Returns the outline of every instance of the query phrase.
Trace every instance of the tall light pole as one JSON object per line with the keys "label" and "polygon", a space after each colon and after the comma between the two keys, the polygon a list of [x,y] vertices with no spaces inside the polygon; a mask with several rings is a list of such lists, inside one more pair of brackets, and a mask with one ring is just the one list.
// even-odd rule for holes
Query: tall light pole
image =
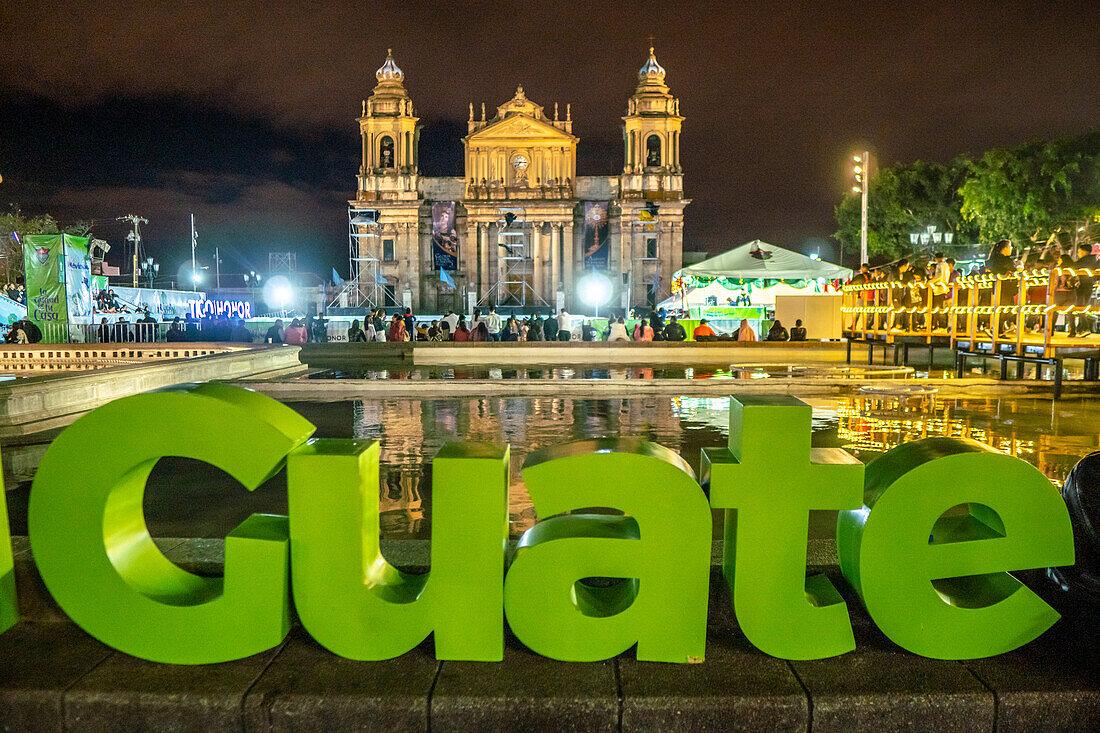
{"label": "tall light pole", "polygon": [[137,289],[138,285],[139,266],[138,262],[141,239],[139,225],[144,223],[148,223],[148,220],[136,215],[131,214],[115,218],[119,221],[129,221],[132,225],[133,229],[126,239],[133,242],[133,287]]}
{"label": "tall light pole", "polygon": [[853,192],[861,193],[861,238],[860,265],[868,261],[867,242],[868,218],[868,190],[869,168],[869,152],[865,151],[853,156],[854,165],[853,170],[856,181],[859,185],[852,188]]}
{"label": "tall light pole", "polygon": [[194,280],[196,273],[197,275],[196,259],[197,233],[195,229],[195,221],[193,212],[190,216],[191,220],[191,248],[192,270],[192,279]]}

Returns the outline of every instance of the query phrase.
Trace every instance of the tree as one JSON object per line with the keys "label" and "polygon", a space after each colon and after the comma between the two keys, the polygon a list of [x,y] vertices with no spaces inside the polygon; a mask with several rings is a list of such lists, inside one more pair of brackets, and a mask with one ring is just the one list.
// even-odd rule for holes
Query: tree
{"label": "tree", "polygon": [[[870,178],[868,193],[868,253],[880,259],[890,260],[911,254],[910,233],[922,230],[931,224],[943,231],[954,232],[959,241],[971,241],[975,233],[972,226],[960,214],[962,200],[958,192],[968,170],[967,160],[960,158],[949,165],[919,161],[909,164],[899,164],[880,170]],[[839,229],[834,236],[845,250],[858,252],[860,244],[861,204],[860,195],[849,195],[834,209]]]}
{"label": "tree", "polygon": [[23,267],[22,238],[27,235],[50,234],[68,234],[76,236],[89,236],[92,223],[78,221],[69,226],[62,228],[49,213],[32,216],[24,215],[18,206],[12,205],[6,213],[0,214],[0,258],[2,262],[0,269],[5,282],[14,282],[23,276],[24,271]]}
{"label": "tree", "polygon": [[978,226],[983,240],[994,241],[1007,238],[1017,243],[1045,241],[1055,236],[1068,246],[1080,241],[1096,241],[1100,228],[1100,132],[1048,142],[1035,142],[1008,149],[991,150],[970,165],[969,175],[961,188],[963,216]]}

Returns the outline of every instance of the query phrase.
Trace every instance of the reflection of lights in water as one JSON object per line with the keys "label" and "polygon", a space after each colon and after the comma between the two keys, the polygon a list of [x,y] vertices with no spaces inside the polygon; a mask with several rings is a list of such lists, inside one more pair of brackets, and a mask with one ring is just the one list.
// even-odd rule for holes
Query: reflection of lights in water
{"label": "reflection of lights in water", "polygon": [[1043,470],[1056,485],[1060,485],[1063,475],[1054,475],[1044,468],[1045,463],[1037,453],[1037,444],[1035,440],[1020,438],[1013,434],[1000,434],[1001,429],[1014,434],[1016,428],[1010,421],[1002,421],[1002,425],[992,428],[972,424],[975,418],[966,413],[957,417],[952,414],[953,403],[938,404],[926,398],[906,398],[884,399],[877,397],[849,397],[839,399],[837,410],[838,422],[837,436],[850,450],[880,453],[904,443],[931,437],[952,437],[967,438],[986,444],[1003,453],[1024,459]]}
{"label": "reflection of lights in water", "polygon": [[[641,397],[606,399],[559,397],[484,396],[463,398],[368,400],[353,403],[351,437],[379,440],[381,451],[382,494],[390,492],[385,509],[384,537],[426,536],[430,522],[430,463],[444,443],[458,441],[475,441],[511,446],[508,499],[511,535],[515,536],[532,526],[537,517],[519,471],[528,452],[572,439],[616,436],[635,437],[653,441],[680,453],[696,468],[701,448],[723,446],[728,435],[728,397]],[[1030,462],[1057,484],[1080,457],[1098,448],[1100,412],[1092,403],[1069,413],[1073,406],[1059,404],[1060,411],[1052,416],[1049,401],[977,399],[853,395],[804,399],[811,406],[815,446],[845,446],[865,462],[901,443],[928,437],[947,436],[970,438]]]}

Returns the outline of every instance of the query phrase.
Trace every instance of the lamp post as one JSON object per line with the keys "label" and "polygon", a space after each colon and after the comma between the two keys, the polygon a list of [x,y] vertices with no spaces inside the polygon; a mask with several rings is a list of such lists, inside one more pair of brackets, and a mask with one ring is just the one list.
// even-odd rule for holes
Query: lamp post
{"label": "lamp post", "polygon": [[149,287],[153,289],[156,276],[159,274],[160,264],[156,262],[153,257],[148,257],[141,262],[141,268],[142,274],[149,278]]}
{"label": "lamp post", "polygon": [[869,168],[869,152],[865,151],[853,156],[854,167],[853,171],[857,185],[852,188],[853,192],[861,193],[861,236],[860,265],[868,261],[867,242],[868,218],[868,190]]}
{"label": "lamp post", "polygon": [[938,232],[936,225],[927,225],[923,231],[911,232],[909,236],[911,245],[915,247],[919,244],[922,248],[933,244],[938,245],[942,243],[949,245],[953,244],[954,232]]}

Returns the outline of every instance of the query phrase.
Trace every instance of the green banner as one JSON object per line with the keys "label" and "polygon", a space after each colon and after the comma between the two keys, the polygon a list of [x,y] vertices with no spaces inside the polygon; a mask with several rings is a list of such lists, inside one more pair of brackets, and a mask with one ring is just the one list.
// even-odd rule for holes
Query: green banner
{"label": "green banner", "polygon": [[65,285],[64,248],[64,235],[29,235],[24,237],[24,260],[28,319],[40,327],[44,335],[43,342],[67,341],[66,326],[68,319],[67,297]]}
{"label": "green banner", "polygon": [[[69,323],[87,326],[93,323],[90,260],[88,248],[88,238],[64,235],[65,288],[67,303],[67,315]],[[70,342],[83,342],[86,336],[84,328],[68,328]]]}

